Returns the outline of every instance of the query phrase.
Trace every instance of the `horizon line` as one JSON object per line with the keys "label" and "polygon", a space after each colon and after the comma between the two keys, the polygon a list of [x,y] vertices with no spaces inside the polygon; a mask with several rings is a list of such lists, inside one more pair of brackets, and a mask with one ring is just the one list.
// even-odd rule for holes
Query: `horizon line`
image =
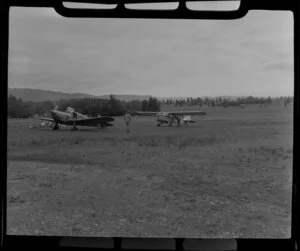
{"label": "horizon line", "polygon": [[230,95],[226,94],[220,95],[211,95],[191,96],[173,96],[163,97],[154,95],[144,94],[116,94],[112,93],[102,94],[90,94],[82,92],[66,92],[54,90],[51,90],[36,88],[16,87],[8,87],[8,89],[17,89],[36,90],[48,92],[52,92],[64,94],[75,95],[84,95],[91,96],[97,98],[101,98],[101,96],[111,96],[109,95],[118,96],[143,96],[152,97],[160,99],[167,99],[194,98],[206,98],[210,97],[214,98],[223,97],[247,97],[266,98],[270,97],[271,98],[290,97],[294,97],[294,92],[293,94],[285,95],[260,95],[250,94]]}

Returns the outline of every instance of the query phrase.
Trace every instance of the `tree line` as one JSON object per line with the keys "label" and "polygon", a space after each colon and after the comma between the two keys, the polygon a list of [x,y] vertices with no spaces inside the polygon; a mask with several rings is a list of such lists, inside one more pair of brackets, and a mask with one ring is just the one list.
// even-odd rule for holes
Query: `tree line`
{"label": "tree line", "polygon": [[9,95],[8,100],[8,116],[14,118],[25,118],[37,115],[43,116],[47,113],[49,117],[49,111],[58,105],[59,109],[63,111],[69,106],[70,106],[80,113],[93,117],[101,115],[104,116],[122,116],[126,111],[133,114],[137,111],[161,111],[161,105],[184,106],[208,106],[212,107],[219,106],[225,107],[232,106],[241,106],[245,104],[256,104],[260,105],[277,104],[282,104],[286,107],[293,102],[293,97],[287,97],[285,96],[273,98],[269,97],[253,97],[253,96],[233,98],[219,97],[206,97],[202,98],[200,97],[194,98],[190,97],[186,98],[166,99],[158,100],[157,98],[151,97],[147,100],[142,100],[122,101],[118,99],[113,95],[110,95],[108,99],[90,98],[79,99],[61,100],[57,102],[45,101],[40,102],[24,101],[21,99],[17,99],[14,95]]}
{"label": "tree line", "polygon": [[27,118],[33,116],[34,114],[38,114],[42,115],[48,112],[54,107],[52,102],[50,101],[36,102],[30,102],[32,101],[25,102],[21,99],[17,99],[14,95],[9,95],[8,100],[8,117],[17,118]]}
{"label": "tree line", "polygon": [[170,98],[161,100],[161,104],[165,105],[182,106],[207,106],[211,107],[220,106],[224,107],[233,106],[240,106],[250,104],[264,105],[275,104],[282,104],[287,105],[293,101],[293,97],[288,96],[274,97],[273,98],[269,97],[257,97],[250,96],[246,97],[239,97],[235,98],[221,97],[200,97],[192,98],[194,97],[180,98],[172,99]]}
{"label": "tree line", "polygon": [[64,100],[60,100],[56,102],[47,101],[39,102],[24,101],[21,99],[17,99],[14,95],[9,95],[8,100],[8,116],[12,118],[25,118],[32,117],[36,115],[42,116],[49,115],[50,110],[57,106],[59,110],[65,111],[68,106],[72,107],[80,113],[93,117],[101,115],[102,116],[122,116],[126,111],[132,113],[136,111],[160,111],[160,102],[155,98],[151,97],[147,100],[139,101],[141,100],[125,101],[118,100],[114,95],[110,95],[108,99],[91,98],[77,99]]}

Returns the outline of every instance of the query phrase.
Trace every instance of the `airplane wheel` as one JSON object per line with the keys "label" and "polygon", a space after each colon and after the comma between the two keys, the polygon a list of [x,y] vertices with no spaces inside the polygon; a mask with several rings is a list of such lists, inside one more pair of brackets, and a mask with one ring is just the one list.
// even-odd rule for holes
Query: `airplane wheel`
{"label": "airplane wheel", "polygon": [[77,129],[75,121],[72,126],[71,131],[76,131]]}

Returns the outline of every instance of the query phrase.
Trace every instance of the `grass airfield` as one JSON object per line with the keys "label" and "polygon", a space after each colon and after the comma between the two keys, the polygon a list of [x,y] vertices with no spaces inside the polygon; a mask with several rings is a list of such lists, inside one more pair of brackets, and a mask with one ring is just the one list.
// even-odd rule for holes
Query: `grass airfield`
{"label": "grass airfield", "polygon": [[[37,128],[29,129],[29,125],[40,124],[36,119],[8,119],[8,234],[25,235],[102,236],[137,237],[235,238],[285,238],[290,237],[292,176],[292,144],[293,130],[292,109],[274,105],[263,107],[252,105],[241,109],[236,107],[220,108],[206,108],[207,116],[196,116],[196,124],[169,127],[165,126],[156,127],[155,117],[134,117],[131,126],[131,133],[125,133],[125,125],[123,119],[117,117],[113,127],[101,129],[79,127],[79,131],[71,131],[69,126],[56,131],[46,128]],[[185,110],[193,110],[188,106]]]}

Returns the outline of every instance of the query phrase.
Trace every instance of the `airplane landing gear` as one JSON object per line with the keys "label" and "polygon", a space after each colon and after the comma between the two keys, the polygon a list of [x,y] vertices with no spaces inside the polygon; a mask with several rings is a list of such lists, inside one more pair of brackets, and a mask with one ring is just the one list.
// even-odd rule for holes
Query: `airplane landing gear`
{"label": "airplane landing gear", "polygon": [[71,131],[75,131],[78,130],[76,126],[76,123],[74,122],[72,127],[71,130]]}
{"label": "airplane landing gear", "polygon": [[58,130],[59,128],[58,123],[55,123],[55,124],[52,129],[53,130]]}
{"label": "airplane landing gear", "polygon": [[176,118],[177,122],[177,126],[180,127],[180,119],[178,118]]}
{"label": "airplane landing gear", "polygon": [[173,123],[173,118],[170,118],[168,124],[169,127],[171,127]]}
{"label": "airplane landing gear", "polygon": [[110,123],[105,122],[99,125],[98,126],[99,130],[101,128],[105,128],[110,126],[114,126]]}

